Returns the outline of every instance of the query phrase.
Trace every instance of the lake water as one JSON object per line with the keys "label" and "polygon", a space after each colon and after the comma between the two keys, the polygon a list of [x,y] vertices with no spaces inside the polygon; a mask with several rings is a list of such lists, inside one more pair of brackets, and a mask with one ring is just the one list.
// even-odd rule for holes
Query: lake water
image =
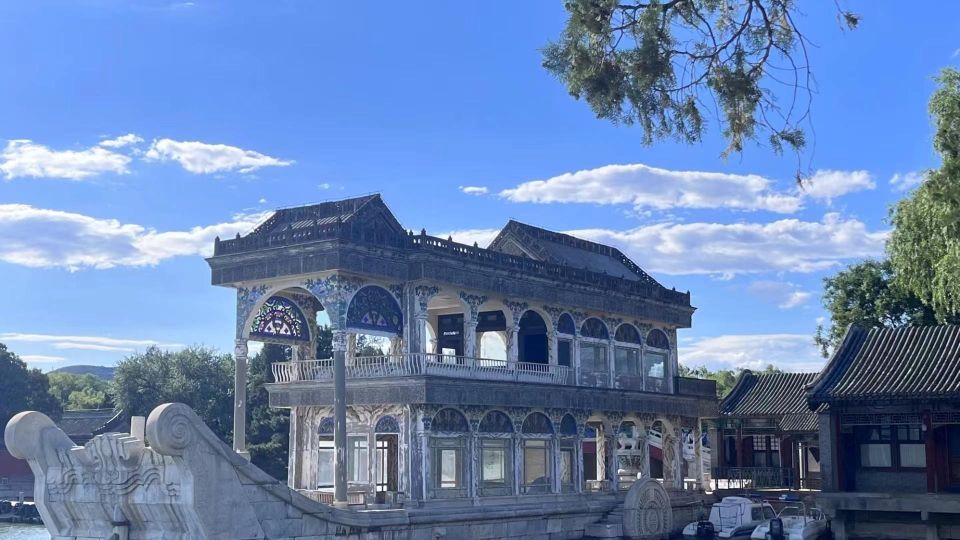
{"label": "lake water", "polygon": [[0,539],[5,540],[50,540],[50,536],[45,527],[41,525],[13,524],[6,523],[0,523]]}

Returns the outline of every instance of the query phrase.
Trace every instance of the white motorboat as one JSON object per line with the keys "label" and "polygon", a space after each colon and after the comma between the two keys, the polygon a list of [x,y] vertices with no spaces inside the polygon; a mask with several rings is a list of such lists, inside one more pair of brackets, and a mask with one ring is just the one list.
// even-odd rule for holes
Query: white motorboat
{"label": "white motorboat", "polygon": [[[807,509],[802,503],[784,507],[777,518],[782,520],[783,526],[784,540],[816,540],[826,533],[828,529],[828,522],[820,509],[816,508]],[[765,540],[770,529],[770,522],[766,521],[758,526],[751,535],[751,539],[760,540]]]}
{"label": "white motorboat", "polygon": [[[714,538],[745,540],[749,538],[758,525],[768,521],[777,515],[772,506],[768,503],[755,501],[745,497],[729,496],[712,505],[708,521],[712,526]],[[683,528],[683,538],[696,539],[699,521],[694,521]]]}

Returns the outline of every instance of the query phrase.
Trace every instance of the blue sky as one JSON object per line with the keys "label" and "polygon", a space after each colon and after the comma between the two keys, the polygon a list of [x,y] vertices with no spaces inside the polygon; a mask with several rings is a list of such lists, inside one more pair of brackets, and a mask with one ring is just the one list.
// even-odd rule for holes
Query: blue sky
{"label": "blue sky", "polygon": [[818,85],[812,112],[815,137],[813,188],[798,194],[792,179],[796,161],[753,146],[725,161],[715,123],[703,144],[690,146],[667,142],[644,148],[639,130],[600,122],[540,66],[539,48],[558,35],[566,19],[561,1],[495,2],[480,7],[451,2],[383,6],[369,3],[79,0],[0,3],[0,149],[0,340],[42,370],[76,363],[111,364],[151,343],[173,346],[204,344],[229,350],[234,322],[234,292],[210,286],[206,255],[215,235],[247,231],[269,209],[380,191],[403,225],[467,241],[482,240],[511,218],[616,244],[666,285],[693,291],[694,328],[681,332],[681,361],[720,367],[777,363],[788,369],[814,369],[821,363],[809,339],[820,316],[821,279],[851,261],[882,254],[888,207],[906,192],[890,181],[936,165],[926,104],[938,69],[959,62],[960,46],[955,30],[960,4],[937,4],[938,17],[906,17],[889,2],[848,2],[864,19],[856,32],[841,31],[831,2],[811,3],[799,23],[813,43],[811,61]]}

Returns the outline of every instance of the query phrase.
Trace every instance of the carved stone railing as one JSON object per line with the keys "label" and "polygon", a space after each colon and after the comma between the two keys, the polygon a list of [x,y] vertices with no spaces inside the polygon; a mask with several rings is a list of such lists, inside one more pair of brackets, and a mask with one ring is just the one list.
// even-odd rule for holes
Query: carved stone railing
{"label": "carved stone railing", "polygon": [[357,537],[376,538],[376,530],[404,527],[410,521],[402,510],[362,514],[321,504],[293,491],[249,462],[216,437],[188,406],[182,404],[164,404],[153,410],[146,422],[145,434],[112,433],[97,435],[83,446],[77,446],[43,413],[29,411],[16,414],[5,427],[4,440],[12,456],[27,460],[35,478],[34,497],[45,526],[54,539],[109,538],[192,540],[196,539],[345,538],[348,530]]}
{"label": "carved stone railing", "polygon": [[[402,354],[348,358],[346,366],[346,378],[353,379],[386,378],[402,376],[429,375],[482,380],[526,382],[573,385],[573,369],[563,366],[537,363],[521,362],[427,353],[409,353]],[[272,363],[273,380],[278,383],[288,383],[302,381],[325,381],[333,379],[333,359]]]}

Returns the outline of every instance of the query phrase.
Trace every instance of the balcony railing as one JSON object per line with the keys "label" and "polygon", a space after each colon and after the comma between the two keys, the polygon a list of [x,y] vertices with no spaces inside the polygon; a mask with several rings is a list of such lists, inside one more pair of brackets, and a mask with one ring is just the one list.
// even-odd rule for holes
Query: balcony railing
{"label": "balcony railing", "polygon": [[[348,359],[345,367],[347,378],[384,378],[414,375],[430,375],[500,381],[530,382],[573,385],[573,371],[570,367],[556,365],[477,358],[427,353],[410,353],[406,354],[359,357]],[[272,363],[274,382],[283,383],[302,381],[324,381],[333,379],[333,359]]]}
{"label": "balcony railing", "polygon": [[713,469],[712,474],[713,479],[718,481],[725,480],[725,488],[732,489],[790,488],[794,486],[793,470],[789,468],[775,467],[721,467]]}

